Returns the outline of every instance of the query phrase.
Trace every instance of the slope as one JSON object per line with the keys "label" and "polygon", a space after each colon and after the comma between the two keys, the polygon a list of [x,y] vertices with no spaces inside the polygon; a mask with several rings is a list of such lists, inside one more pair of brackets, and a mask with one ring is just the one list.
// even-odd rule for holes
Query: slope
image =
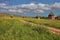
{"label": "slope", "polygon": [[47,29],[38,27],[39,26],[33,26],[29,24],[28,25],[25,23],[24,23],[21,21],[19,21],[23,19],[17,20],[19,19],[0,19],[0,40],[60,40],[60,35],[53,34],[53,33],[48,31]]}

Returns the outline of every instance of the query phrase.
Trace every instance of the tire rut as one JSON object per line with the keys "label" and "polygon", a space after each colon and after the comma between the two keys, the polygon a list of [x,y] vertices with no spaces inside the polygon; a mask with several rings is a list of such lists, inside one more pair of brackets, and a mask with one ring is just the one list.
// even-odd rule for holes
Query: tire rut
{"label": "tire rut", "polygon": [[24,23],[25,23],[29,24],[33,26],[38,26],[44,28],[45,28],[51,32],[53,32],[55,34],[59,34],[60,36],[60,29],[55,28],[43,25],[41,25],[30,22],[23,20],[19,20],[22,21]]}

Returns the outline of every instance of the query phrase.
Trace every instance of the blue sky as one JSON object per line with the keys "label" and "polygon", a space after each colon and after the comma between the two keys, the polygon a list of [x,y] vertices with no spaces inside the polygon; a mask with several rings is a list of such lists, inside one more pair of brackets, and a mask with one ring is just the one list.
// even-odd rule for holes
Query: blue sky
{"label": "blue sky", "polygon": [[[5,2],[6,4],[6,2],[12,5],[24,4],[27,4],[32,2],[32,0],[0,0],[0,2]],[[56,2],[60,2],[60,0],[33,0],[34,2],[39,3],[51,4]]]}
{"label": "blue sky", "polygon": [[[7,7],[6,5],[8,5],[8,7],[10,6],[23,5],[25,4],[25,5],[28,4],[28,5],[32,5],[30,3],[34,2],[33,7],[35,6],[35,4],[40,4],[40,5],[44,5],[45,8],[46,8],[45,5],[48,4],[48,5],[52,5],[51,8],[53,8],[53,10],[52,10],[55,15],[60,15],[60,0],[0,0],[0,4],[1,4],[1,6],[4,6],[2,3],[5,3],[6,5],[5,6]],[[42,10],[40,9],[38,11],[40,10],[40,12],[43,12],[43,13],[41,13],[39,14],[40,16],[42,15],[42,16],[47,16],[49,13],[50,12],[50,8],[48,8],[48,10],[45,9],[43,9]],[[24,11],[23,13],[20,13],[21,15],[29,15],[29,16],[34,16],[35,15],[36,16],[36,14],[34,12],[31,12],[31,11],[26,13]],[[10,10],[10,9],[12,10],[13,9],[15,10],[15,9],[18,9],[19,10],[18,8],[5,8],[3,7],[3,10]],[[12,12],[12,13],[18,13],[19,14],[19,12]],[[2,8],[0,7],[0,12]],[[24,10],[25,10],[29,8],[26,8]],[[23,10],[20,8],[20,10]],[[54,7],[53,5],[55,5]],[[57,7],[58,9],[56,9]],[[32,11],[33,9],[31,9]],[[41,3],[41,4],[40,3]],[[48,6],[49,7],[49,6]],[[56,7],[55,7],[56,6]],[[31,8],[31,7],[30,7]],[[30,10],[30,9],[29,9]],[[10,11],[9,11],[10,12]],[[43,11],[44,11],[44,12]]]}

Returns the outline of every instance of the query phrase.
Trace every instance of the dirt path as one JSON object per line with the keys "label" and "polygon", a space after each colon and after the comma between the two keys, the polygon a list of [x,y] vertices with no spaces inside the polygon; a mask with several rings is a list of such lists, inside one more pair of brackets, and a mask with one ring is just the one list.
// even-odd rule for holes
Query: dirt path
{"label": "dirt path", "polygon": [[60,29],[55,28],[43,25],[41,25],[30,22],[23,20],[19,20],[22,21],[24,23],[25,23],[29,24],[33,26],[37,26],[45,28],[54,33],[60,35]]}

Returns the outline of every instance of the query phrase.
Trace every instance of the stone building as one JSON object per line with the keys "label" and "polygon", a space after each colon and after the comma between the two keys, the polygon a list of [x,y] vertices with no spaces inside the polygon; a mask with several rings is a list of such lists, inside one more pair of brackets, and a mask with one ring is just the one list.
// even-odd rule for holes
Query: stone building
{"label": "stone building", "polygon": [[54,15],[55,14],[51,11],[48,16],[48,19],[54,20],[55,19]]}

